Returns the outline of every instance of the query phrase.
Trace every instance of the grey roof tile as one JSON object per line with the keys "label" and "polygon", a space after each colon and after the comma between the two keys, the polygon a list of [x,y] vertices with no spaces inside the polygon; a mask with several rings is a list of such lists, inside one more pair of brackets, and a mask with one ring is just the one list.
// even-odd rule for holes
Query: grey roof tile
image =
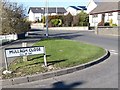
{"label": "grey roof tile", "polygon": [[[57,13],[65,13],[67,12],[64,7],[48,7],[48,13],[56,13],[56,11],[57,11]],[[28,12],[29,14],[29,11],[31,10],[33,13],[43,13],[44,14],[45,13],[45,7],[30,7]],[[57,9],[57,10],[56,10]]]}
{"label": "grey roof tile", "polygon": [[103,13],[110,12],[118,10],[120,10],[120,6],[119,8],[120,4],[120,2],[98,2],[97,5],[98,6],[89,13],[92,14],[96,14]]}

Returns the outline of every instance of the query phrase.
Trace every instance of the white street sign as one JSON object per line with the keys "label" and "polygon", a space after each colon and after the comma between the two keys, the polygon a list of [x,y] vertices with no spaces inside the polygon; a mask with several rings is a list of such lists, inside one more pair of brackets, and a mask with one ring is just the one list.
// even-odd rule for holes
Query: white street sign
{"label": "white street sign", "polygon": [[38,54],[44,54],[45,53],[44,48],[44,46],[41,47],[40,45],[40,47],[38,46],[34,47],[27,47],[13,48],[7,48],[5,49],[6,57],[10,57],[23,56],[33,55]]}
{"label": "white street sign", "polygon": [[34,46],[30,47],[24,47],[10,48],[6,48],[5,51],[5,58],[6,70],[2,73],[4,74],[11,73],[11,71],[8,71],[8,65],[7,58],[11,57],[24,56],[32,55],[39,54],[44,54],[44,64],[47,68],[46,54],[45,47],[43,46]]}

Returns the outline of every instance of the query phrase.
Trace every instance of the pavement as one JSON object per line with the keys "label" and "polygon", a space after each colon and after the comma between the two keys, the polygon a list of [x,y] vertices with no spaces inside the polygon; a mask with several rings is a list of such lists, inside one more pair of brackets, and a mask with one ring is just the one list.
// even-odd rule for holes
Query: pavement
{"label": "pavement", "polygon": [[[56,31],[52,30],[54,31],[50,31],[50,36],[53,37],[61,37],[66,39],[70,39],[79,41],[96,45],[104,48],[110,51],[110,56],[108,59],[101,63],[85,69],[68,74],[60,76],[54,77],[47,79],[35,81],[34,82],[24,83],[12,85],[7,85],[2,87],[5,88],[56,88],[56,86],[59,87],[68,87],[68,86],[72,88],[74,87],[81,88],[118,88],[118,37],[110,36],[102,36],[96,35],[92,32],[94,31]],[[17,46],[20,45],[20,44],[17,45],[17,43],[9,46],[9,45],[4,47],[10,47],[13,45],[13,48],[15,45]],[[24,40],[22,41],[20,40],[18,43],[23,42]],[[23,82],[25,81],[24,77],[23,79],[22,78]],[[38,40],[38,38],[40,39],[39,37],[35,38]],[[27,38],[26,40],[29,41]],[[74,71],[73,69],[72,71]],[[9,81],[8,82],[9,84]]]}

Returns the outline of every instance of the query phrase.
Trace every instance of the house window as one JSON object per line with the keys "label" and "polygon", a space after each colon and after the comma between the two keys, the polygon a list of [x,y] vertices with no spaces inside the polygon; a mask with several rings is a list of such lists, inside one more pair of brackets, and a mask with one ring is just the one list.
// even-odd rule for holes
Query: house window
{"label": "house window", "polygon": [[108,13],[108,16],[113,16],[113,13]]}
{"label": "house window", "polygon": [[94,18],[98,17],[98,14],[94,14],[96,15],[93,15],[93,19]]}

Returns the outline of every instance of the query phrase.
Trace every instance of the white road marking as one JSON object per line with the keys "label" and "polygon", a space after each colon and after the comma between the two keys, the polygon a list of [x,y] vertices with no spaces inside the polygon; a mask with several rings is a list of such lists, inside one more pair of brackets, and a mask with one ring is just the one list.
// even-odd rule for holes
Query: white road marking
{"label": "white road marking", "polygon": [[118,52],[115,50],[109,50],[112,55],[115,54],[113,55],[118,55]]}

